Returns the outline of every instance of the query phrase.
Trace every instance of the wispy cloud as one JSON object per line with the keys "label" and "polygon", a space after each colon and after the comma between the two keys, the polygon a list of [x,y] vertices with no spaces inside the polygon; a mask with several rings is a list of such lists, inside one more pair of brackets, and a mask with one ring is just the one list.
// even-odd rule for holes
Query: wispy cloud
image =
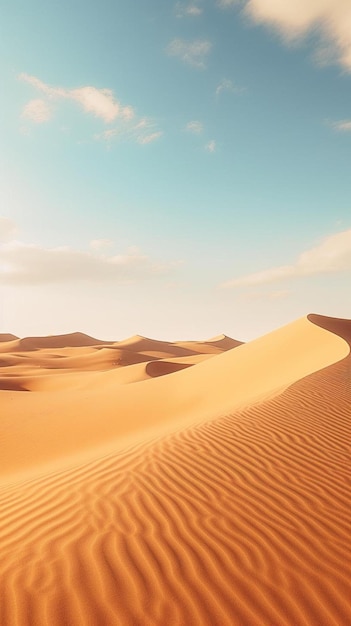
{"label": "wispy cloud", "polygon": [[332,122],[332,126],[336,131],[345,132],[351,132],[351,120],[339,120],[341,121]]}
{"label": "wispy cloud", "polygon": [[214,153],[216,150],[216,144],[215,140],[211,139],[205,146],[205,150],[210,153]]}
{"label": "wispy cloud", "polygon": [[181,18],[190,16],[191,17],[197,17],[201,15],[203,11],[202,7],[200,7],[198,2],[194,1],[195,2],[177,2],[175,6],[175,14],[177,18]]}
{"label": "wispy cloud", "polygon": [[45,83],[37,77],[22,73],[18,78],[41,92],[47,98],[31,100],[26,104],[22,112],[22,117],[36,123],[46,122],[52,117],[53,103],[70,100],[77,103],[83,112],[90,114],[108,124],[113,126],[100,133],[96,134],[94,138],[109,141],[120,138],[128,139],[140,143],[150,143],[161,136],[162,132],[156,128],[155,122],[147,118],[139,118],[131,105],[122,105],[116,98],[110,89],[99,89],[93,86],[86,86],[70,89],[59,86],[52,86]]}
{"label": "wispy cloud", "polygon": [[[288,42],[311,33],[315,39],[315,35],[319,35],[319,42],[316,56],[324,63],[333,60],[339,62],[346,70],[351,71],[351,3],[347,0],[296,0],[292,2],[272,0],[246,0],[244,12],[251,17],[254,21],[271,27],[283,36]],[[236,4],[232,0],[221,0],[217,3],[224,8]]]}
{"label": "wispy cloud", "polygon": [[246,88],[235,85],[230,79],[224,79],[222,80],[221,80],[217,87],[215,92],[217,97],[223,92],[227,91],[239,95],[243,94],[246,90]]}
{"label": "wispy cloud", "polygon": [[153,120],[145,118],[137,119],[129,123],[120,123],[95,135],[95,139],[104,141],[108,143],[116,140],[125,141],[133,141],[142,145],[151,143],[157,140],[163,135],[163,131],[157,129],[155,122]]}
{"label": "wispy cloud", "polygon": [[231,280],[221,285],[222,287],[227,288],[257,285],[276,282],[281,280],[306,276],[351,270],[351,229],[327,237],[318,245],[302,253],[292,265],[279,266]]}
{"label": "wispy cloud", "polygon": [[203,125],[200,121],[196,120],[195,120],[188,122],[185,127],[188,132],[195,134],[201,134],[203,131]]}
{"label": "wispy cloud", "polygon": [[134,117],[134,109],[130,105],[124,106],[115,98],[112,91],[108,89],[99,89],[93,86],[85,86],[73,89],[67,89],[63,87],[54,87],[47,84],[36,77],[23,73],[19,75],[19,79],[29,84],[47,96],[49,100],[58,100],[63,99],[75,101],[85,112],[90,113],[101,119],[106,123],[110,123],[118,117],[129,120]]}
{"label": "wispy cloud", "polygon": [[242,1],[240,0],[217,0],[216,4],[220,7],[223,8],[230,8],[236,5],[237,5]]}
{"label": "wispy cloud", "polygon": [[45,101],[41,99],[33,99],[28,102],[23,109],[22,113],[22,117],[30,120],[38,124],[47,122],[52,116],[52,109],[50,105]]}
{"label": "wispy cloud", "polygon": [[208,55],[212,48],[212,44],[210,41],[197,39],[192,41],[187,41],[180,39],[173,39],[166,48],[167,53],[171,56],[179,58],[185,63],[199,69],[203,69],[206,67],[205,62]]}
{"label": "wispy cloud", "polygon": [[149,134],[147,134],[139,138],[138,141],[141,144],[147,144],[151,143],[160,138],[163,134],[163,132],[161,131],[157,131]]}
{"label": "wispy cloud", "polygon": [[85,281],[108,281],[120,284],[142,281],[164,275],[169,273],[177,264],[157,262],[142,254],[136,249],[129,249],[126,254],[110,255],[99,253],[104,247],[101,243],[107,240],[96,240],[90,244],[94,251],[79,250],[64,246],[53,248],[46,248],[39,245],[31,244],[13,240],[0,245],[0,284],[13,285],[28,285]]}

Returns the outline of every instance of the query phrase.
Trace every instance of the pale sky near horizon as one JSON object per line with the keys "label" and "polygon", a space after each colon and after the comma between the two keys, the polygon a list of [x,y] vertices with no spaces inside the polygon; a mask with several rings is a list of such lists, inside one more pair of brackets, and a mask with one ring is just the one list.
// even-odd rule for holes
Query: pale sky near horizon
{"label": "pale sky near horizon", "polygon": [[351,318],[351,4],[342,0],[297,0],[278,3],[274,0],[196,0],[183,2],[110,0],[45,3],[41,0],[3,0],[0,33],[2,90],[0,129],[0,331],[25,336],[81,331],[105,339],[121,339],[136,333],[160,339],[203,339],[222,333],[246,341],[311,312]]}

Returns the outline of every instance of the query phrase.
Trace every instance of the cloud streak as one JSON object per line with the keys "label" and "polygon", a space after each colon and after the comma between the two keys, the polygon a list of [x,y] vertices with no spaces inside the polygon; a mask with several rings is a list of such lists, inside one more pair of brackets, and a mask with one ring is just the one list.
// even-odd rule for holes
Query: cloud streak
{"label": "cloud streak", "polygon": [[149,134],[147,134],[138,138],[138,142],[143,145],[151,143],[155,141],[160,138],[163,134],[163,132],[161,131],[157,131]]}
{"label": "cloud streak", "polygon": [[14,240],[0,244],[0,284],[7,285],[31,285],[52,284],[74,282],[109,282],[117,284],[125,284],[143,281],[167,274],[174,268],[176,264],[157,262],[142,254],[136,249],[130,249],[126,254],[108,255],[98,252],[111,244],[110,240],[93,240],[90,245],[92,250],[88,251],[73,249],[67,246],[51,248],[47,248],[37,245]]}
{"label": "cloud streak", "polygon": [[351,229],[349,229],[325,238],[320,244],[300,254],[295,263],[291,265],[285,265],[272,268],[259,272],[240,277],[223,283],[220,287],[227,288],[243,287],[276,282],[298,277],[304,277],[314,275],[339,272],[347,270],[351,270]]}
{"label": "cloud streak", "polygon": [[104,141],[108,143],[112,141],[119,140],[133,141],[143,145],[152,143],[157,140],[163,135],[163,131],[157,129],[155,122],[152,119],[142,118],[141,119],[133,121],[129,123],[121,123],[115,126],[95,135],[95,139]]}
{"label": "cloud streak", "polygon": [[180,39],[173,39],[166,48],[168,55],[178,58],[187,64],[198,69],[204,69],[206,66],[205,61],[212,48],[212,44],[210,41],[197,39],[192,41],[187,41]]}

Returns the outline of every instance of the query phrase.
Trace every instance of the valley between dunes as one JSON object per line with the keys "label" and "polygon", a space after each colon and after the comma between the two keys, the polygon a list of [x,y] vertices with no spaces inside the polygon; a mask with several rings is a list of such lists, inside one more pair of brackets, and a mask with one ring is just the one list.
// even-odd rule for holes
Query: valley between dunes
{"label": "valley between dunes", "polygon": [[350,479],[351,417],[351,321],[311,314],[246,344],[223,335],[206,341],[163,342],[138,336],[120,342],[104,342],[80,333],[20,339],[12,335],[0,335],[0,622],[2,626],[343,626],[351,625],[351,483]]}

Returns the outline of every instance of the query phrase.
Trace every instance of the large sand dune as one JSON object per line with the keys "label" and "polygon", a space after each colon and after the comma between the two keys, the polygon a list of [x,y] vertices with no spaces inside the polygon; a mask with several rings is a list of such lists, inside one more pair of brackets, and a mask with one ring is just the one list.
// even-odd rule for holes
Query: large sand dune
{"label": "large sand dune", "polygon": [[245,345],[223,336],[204,342],[158,342],[138,336],[116,343],[79,340],[33,338],[29,341],[10,338],[1,343],[0,376],[1,444],[1,490],[0,569],[2,576],[0,623],[6,626],[120,625],[125,626],[345,626],[351,623],[350,431],[351,401],[351,322],[311,315]]}

